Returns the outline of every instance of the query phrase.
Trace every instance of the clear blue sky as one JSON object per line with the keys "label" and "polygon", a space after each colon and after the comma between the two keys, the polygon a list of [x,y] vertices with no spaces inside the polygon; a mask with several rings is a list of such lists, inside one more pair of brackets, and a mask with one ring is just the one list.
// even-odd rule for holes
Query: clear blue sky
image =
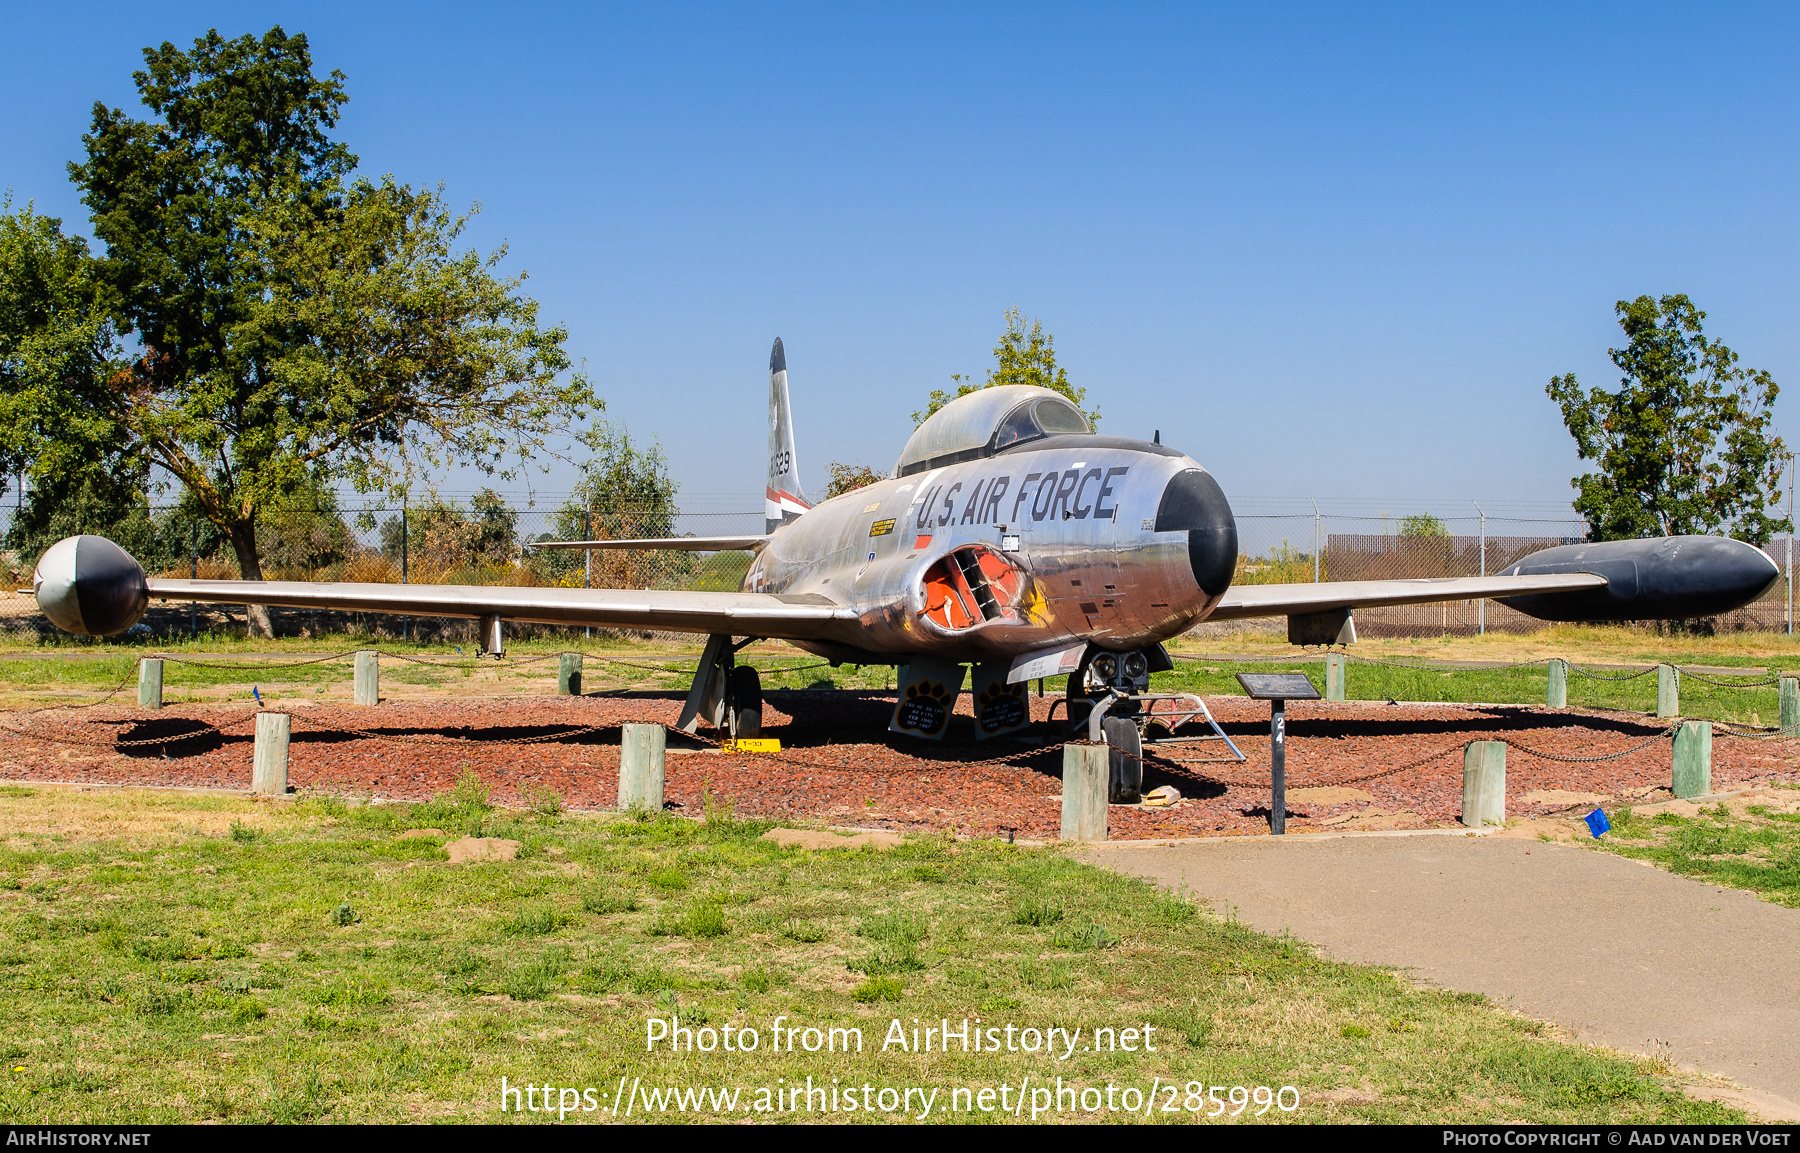
{"label": "clear blue sky", "polygon": [[766,354],[773,336],[786,341],[806,482],[820,488],[827,459],[890,466],[927,391],[957,372],[984,372],[1007,306],[1040,318],[1109,431],[1148,436],[1154,427],[1209,466],[1241,507],[1258,498],[1365,497],[1405,511],[1413,497],[1566,502],[1578,461],[1543,386],[1557,372],[1611,385],[1617,298],[1685,291],[1708,312],[1708,330],[1800,396],[1795,247],[1796,8],[1781,5],[1305,6],[599,6],[68,3],[11,10],[0,69],[0,185],[85,233],[87,220],[65,177],[95,100],[138,109],[130,76],[147,44],[284,28],[308,34],[317,70],[345,72],[351,99],[339,132],[371,174],[445,185],[452,201],[484,205],[471,237],[486,248],[504,240],[548,321],[564,323],[615,419],[664,445],[687,494],[757,493],[763,477]]}

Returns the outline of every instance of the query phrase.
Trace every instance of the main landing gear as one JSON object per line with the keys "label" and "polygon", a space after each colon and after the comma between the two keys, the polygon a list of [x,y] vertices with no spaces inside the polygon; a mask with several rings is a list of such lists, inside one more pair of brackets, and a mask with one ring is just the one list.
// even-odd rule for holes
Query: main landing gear
{"label": "main landing gear", "polygon": [[731,740],[756,738],[760,733],[762,714],[762,697],[759,673],[754,667],[735,665],[735,653],[762,638],[748,637],[736,642],[732,636],[714,635],[709,637],[676,729],[694,734],[703,722],[726,733]]}
{"label": "main landing gear", "polygon": [[[1110,748],[1109,802],[1135,804],[1142,794],[1144,746],[1223,741],[1239,762],[1246,758],[1213,719],[1202,698],[1192,693],[1155,694],[1148,692],[1150,672],[1172,670],[1173,663],[1159,644],[1150,649],[1115,652],[1090,647],[1077,671],[1070,675],[1066,697],[1071,735],[1084,732],[1092,743],[1105,742]],[[1211,730],[1211,735],[1176,735],[1181,726],[1202,719]],[[1158,712],[1159,701],[1170,705]]]}

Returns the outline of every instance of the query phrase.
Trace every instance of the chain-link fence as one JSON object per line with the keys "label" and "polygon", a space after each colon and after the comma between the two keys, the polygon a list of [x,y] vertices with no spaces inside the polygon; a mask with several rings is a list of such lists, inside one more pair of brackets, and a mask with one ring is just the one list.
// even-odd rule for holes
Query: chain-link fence
{"label": "chain-link fence", "polygon": [[[527,544],[542,540],[680,535],[740,535],[763,531],[762,502],[734,495],[688,495],[673,509],[603,512],[582,510],[565,500],[514,501],[483,493],[472,498],[266,518],[257,535],[266,579],[705,590],[737,590],[750,560],[745,552],[533,550]],[[1331,511],[1295,512],[1291,503],[1247,499],[1236,503],[1240,553],[1234,584],[1471,576],[1498,573],[1532,551],[1581,540],[1586,526],[1552,506],[1499,516],[1393,515],[1342,510],[1359,502],[1341,499]],[[171,508],[151,508],[120,539],[156,576],[238,578],[236,555],[218,535]],[[1481,631],[1530,632],[1543,623],[1489,600],[1357,610],[1357,628],[1367,638],[1466,635]],[[1760,601],[1704,623],[1717,632],[1786,630],[1788,623],[1788,538],[1778,538],[1766,548],[1784,576]],[[428,635],[460,636],[472,625],[357,616],[280,610],[284,631],[326,631],[349,624],[378,635],[427,630]],[[28,547],[0,555],[9,583],[0,600],[0,625],[41,632],[48,628],[25,589],[36,558]],[[1212,631],[1284,631],[1280,618],[1204,627]],[[0,506],[0,539],[10,540],[14,508]],[[190,628],[208,611],[220,622],[242,618],[217,608],[186,616]],[[171,620],[154,631],[178,631]]]}

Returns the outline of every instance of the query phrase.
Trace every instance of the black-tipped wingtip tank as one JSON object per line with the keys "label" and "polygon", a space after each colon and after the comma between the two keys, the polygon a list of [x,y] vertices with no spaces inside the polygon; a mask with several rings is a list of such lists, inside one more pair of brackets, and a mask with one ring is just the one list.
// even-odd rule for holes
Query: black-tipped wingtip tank
{"label": "black-tipped wingtip tank", "polygon": [[140,619],[147,607],[148,591],[144,572],[139,563],[115,543],[100,536],[86,535],[62,539],[41,556],[34,574],[34,595],[41,610],[57,626],[76,635],[111,636],[126,631]]}
{"label": "black-tipped wingtip tank", "polygon": [[1673,537],[1563,545],[1533,553],[1505,570],[1502,575],[1590,573],[1608,578],[1607,586],[1585,592],[1500,598],[1500,603],[1546,621],[1617,621],[1696,618],[1728,612],[1761,597],[1780,577],[1780,569],[1763,551],[1743,542],[1715,536],[1677,536]]}
{"label": "black-tipped wingtip tank", "polygon": [[1188,558],[1194,577],[1201,590],[1213,599],[1222,596],[1229,586],[1236,567],[1238,548],[1235,520],[1223,491],[1211,475],[1200,469],[1187,469],[1171,478],[1161,498],[1154,527],[1157,532],[1186,530],[1188,534]]}

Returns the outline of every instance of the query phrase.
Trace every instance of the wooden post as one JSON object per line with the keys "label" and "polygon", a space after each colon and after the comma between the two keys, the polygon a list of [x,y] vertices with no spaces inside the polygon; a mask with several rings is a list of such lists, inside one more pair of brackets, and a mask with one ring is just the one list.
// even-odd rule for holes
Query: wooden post
{"label": "wooden post", "polygon": [[618,802],[618,810],[644,809],[661,813],[664,803],[666,729],[663,725],[629,723],[622,726]]}
{"label": "wooden post", "polygon": [[1567,707],[1567,685],[1568,665],[1566,661],[1560,658],[1551,658],[1548,663],[1547,707],[1562,708]]}
{"label": "wooden post", "polygon": [[376,651],[365,650],[356,652],[354,662],[353,700],[357,706],[375,706],[379,700],[379,676],[378,655]]}
{"label": "wooden post", "polygon": [[253,760],[252,793],[266,795],[285,795],[288,787],[288,767],[291,717],[285,712],[264,711],[256,714]]}
{"label": "wooden post", "polygon": [[139,661],[138,704],[140,708],[155,709],[162,708],[163,667],[164,663],[160,658],[144,658]]}
{"label": "wooden post", "polygon": [[1656,716],[1660,718],[1672,718],[1680,715],[1678,680],[1678,673],[1674,666],[1660,663],[1657,668],[1657,695]]}
{"label": "wooden post", "polygon": [[1329,702],[1343,702],[1346,698],[1346,671],[1347,657],[1341,653],[1327,653],[1325,659],[1325,700]]}
{"label": "wooden post", "polygon": [[558,696],[582,695],[582,686],[583,655],[579,653],[567,652],[560,654],[558,670]]}
{"label": "wooden post", "polygon": [[1800,678],[1784,676],[1779,679],[1778,694],[1778,722],[1781,729],[1791,731],[1800,725]]}
{"label": "wooden post", "polygon": [[1504,825],[1506,818],[1505,765],[1506,745],[1498,741],[1474,741],[1465,746],[1461,823],[1474,829],[1490,824]]}
{"label": "wooden post", "polygon": [[1677,729],[1674,737],[1672,787],[1676,798],[1687,799],[1708,795],[1711,791],[1711,749],[1712,727],[1709,721],[1685,721]]}
{"label": "wooden post", "polygon": [[1066,841],[1101,841],[1107,839],[1107,815],[1110,759],[1108,746],[1104,744],[1071,743],[1064,746],[1062,782],[1062,811],[1060,837]]}

